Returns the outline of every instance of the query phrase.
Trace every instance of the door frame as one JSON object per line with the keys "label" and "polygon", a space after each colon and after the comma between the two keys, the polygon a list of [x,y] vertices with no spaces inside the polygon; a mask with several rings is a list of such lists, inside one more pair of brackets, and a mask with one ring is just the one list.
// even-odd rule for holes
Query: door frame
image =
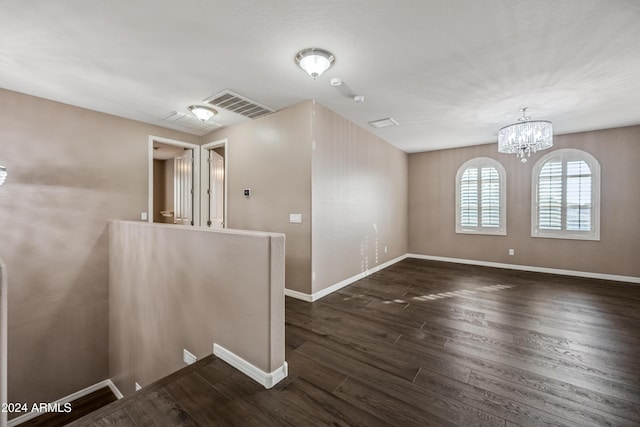
{"label": "door frame", "polygon": [[200,181],[199,177],[200,161],[200,147],[199,145],[157,136],[149,135],[148,140],[148,203],[147,222],[153,223],[153,147],[154,141],[164,144],[185,148],[192,149],[194,158],[193,165],[193,222],[196,227],[201,226],[200,221],[200,197],[196,196],[200,194]]}
{"label": "door frame", "polygon": [[207,143],[200,146],[200,180],[202,183],[202,190],[200,200],[200,216],[202,219],[202,226],[206,227],[205,219],[208,207],[208,196],[204,190],[206,186],[203,184],[209,181],[209,167],[205,153],[209,150],[214,148],[223,147],[225,152],[224,161],[224,211],[223,228],[228,228],[228,184],[229,180],[228,169],[229,161],[228,138],[225,138]]}

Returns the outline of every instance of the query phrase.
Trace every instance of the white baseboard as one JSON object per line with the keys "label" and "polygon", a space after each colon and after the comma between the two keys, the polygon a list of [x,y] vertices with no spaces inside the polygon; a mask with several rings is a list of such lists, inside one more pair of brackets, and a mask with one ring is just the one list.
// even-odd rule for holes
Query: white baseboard
{"label": "white baseboard", "polygon": [[551,268],[512,264],[482,261],[457,258],[415,254],[408,253],[344,280],[312,294],[308,294],[288,289],[285,289],[285,296],[291,297],[308,302],[314,302],[327,295],[368,276],[407,258],[412,258],[454,263],[472,265],[518,270],[579,277],[591,278],[640,284],[640,277],[618,275]]}
{"label": "white baseboard", "polygon": [[376,266],[370,269],[346,279],[312,294],[308,294],[288,289],[285,288],[285,296],[288,296],[308,302],[313,302],[340,289],[366,277],[407,258],[407,254],[401,256]]}
{"label": "white baseboard", "polygon": [[492,262],[464,259],[416,254],[407,254],[407,258],[412,258],[472,265],[484,266],[507,269],[553,274],[579,277],[599,279],[635,283],[640,283],[640,277],[627,276],[590,272],[550,268],[512,264]]}
{"label": "white baseboard", "polygon": [[109,379],[105,381],[104,381],[114,394],[118,400],[123,398],[124,396],[110,379]]}
{"label": "white baseboard", "polygon": [[[90,394],[105,387],[109,387],[116,397],[119,399],[123,398],[122,394],[111,380],[108,379],[71,394],[53,402],[46,402],[54,405],[58,404],[62,405],[73,401]],[[13,419],[8,422],[8,427],[12,427],[17,426],[25,422],[44,414],[45,412],[36,412],[30,412]]]}
{"label": "white baseboard", "polygon": [[312,302],[314,301],[313,297],[315,297],[311,294],[308,294],[284,288],[284,292],[285,296],[293,297],[294,298],[308,302]]}
{"label": "white baseboard", "polygon": [[213,348],[213,353],[218,357],[262,385],[267,389],[270,389],[282,380],[288,376],[288,366],[286,360],[282,366],[270,373],[264,371],[230,351],[219,345],[214,343]]}

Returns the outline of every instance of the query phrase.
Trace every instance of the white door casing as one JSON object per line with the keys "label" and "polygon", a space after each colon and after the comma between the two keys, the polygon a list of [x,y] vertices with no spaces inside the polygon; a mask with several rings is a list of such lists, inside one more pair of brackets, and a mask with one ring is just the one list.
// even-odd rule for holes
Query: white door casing
{"label": "white door casing", "polygon": [[[220,227],[227,228],[229,225],[228,209],[229,161],[228,139],[223,139],[204,144],[200,148],[199,158],[201,163],[200,170],[200,180],[201,185],[200,194],[200,209],[201,227],[214,228]],[[210,162],[209,158],[211,152],[222,157],[222,164],[218,172],[213,171],[216,161]],[[210,199],[210,192],[213,197],[214,191],[217,198],[216,206],[215,210],[221,209],[221,215],[219,213],[209,216],[212,209]],[[222,189],[216,192],[212,187],[212,179],[217,176],[219,183]],[[222,156],[212,149],[216,149],[220,148],[224,150]],[[214,223],[214,218],[221,218],[219,227]],[[207,224],[211,217],[211,225]]]}
{"label": "white door casing", "polygon": [[224,224],[224,158],[212,149],[209,149],[209,184],[208,188],[209,206],[209,215],[207,225],[212,228],[223,228]]}
{"label": "white door casing", "polygon": [[[191,202],[191,213],[189,223],[192,221],[195,226],[200,226],[200,198],[192,196],[200,194],[200,179],[197,180],[200,161],[200,146],[195,144],[180,141],[151,135],[148,136],[148,167],[149,177],[148,181],[149,185],[147,222],[153,222],[153,214],[154,210],[153,201],[153,145],[154,141],[166,144],[184,148],[189,150],[193,160],[191,167],[191,187],[192,191]],[[178,216],[174,214],[174,219]]]}

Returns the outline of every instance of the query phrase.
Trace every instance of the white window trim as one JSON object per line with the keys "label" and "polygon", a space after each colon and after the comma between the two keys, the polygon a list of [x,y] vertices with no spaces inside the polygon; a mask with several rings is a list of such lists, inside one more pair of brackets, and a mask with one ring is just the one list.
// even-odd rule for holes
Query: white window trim
{"label": "white window trim", "polygon": [[[539,238],[549,238],[579,240],[600,240],[600,191],[601,187],[600,182],[600,165],[596,158],[588,152],[577,149],[559,149],[551,152],[542,157],[537,161],[532,170],[532,191],[531,214],[531,236]],[[538,186],[539,174],[542,167],[546,162],[555,157],[565,160],[568,158],[584,160],[591,169],[592,179],[592,230],[583,232],[579,231],[568,231],[564,229],[566,200],[562,200],[563,222],[563,230],[538,230]],[[565,182],[563,175],[563,186]]]}
{"label": "white window trim", "polygon": [[[506,194],[507,190],[506,173],[504,168],[500,162],[492,158],[486,157],[477,157],[467,161],[461,165],[456,174],[455,187],[456,219],[455,217],[456,233],[463,234],[498,235],[507,235],[507,229]],[[498,171],[500,182],[500,226],[495,228],[493,227],[484,227],[480,226],[474,227],[462,227],[461,222],[460,189],[460,182],[463,174],[466,169],[473,166],[478,167],[488,166],[493,167]]]}

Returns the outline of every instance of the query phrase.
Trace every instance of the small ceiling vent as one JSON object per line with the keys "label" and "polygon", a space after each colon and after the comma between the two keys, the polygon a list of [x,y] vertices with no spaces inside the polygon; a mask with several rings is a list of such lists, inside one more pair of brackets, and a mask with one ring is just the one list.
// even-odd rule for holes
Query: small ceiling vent
{"label": "small ceiling vent", "polygon": [[275,110],[258,103],[243,96],[228,90],[226,90],[203,100],[207,103],[218,108],[221,108],[244,116],[253,119],[269,114],[273,113]]}
{"label": "small ceiling vent", "polygon": [[221,124],[213,122],[211,120],[204,122],[198,119],[190,113],[189,114],[181,112],[173,111],[162,119],[194,130],[201,131],[207,133],[216,129],[223,127]]}
{"label": "small ceiling vent", "polygon": [[393,126],[398,126],[399,124],[396,120],[390,117],[386,118],[373,121],[368,122],[372,127],[377,128],[383,128]]}

